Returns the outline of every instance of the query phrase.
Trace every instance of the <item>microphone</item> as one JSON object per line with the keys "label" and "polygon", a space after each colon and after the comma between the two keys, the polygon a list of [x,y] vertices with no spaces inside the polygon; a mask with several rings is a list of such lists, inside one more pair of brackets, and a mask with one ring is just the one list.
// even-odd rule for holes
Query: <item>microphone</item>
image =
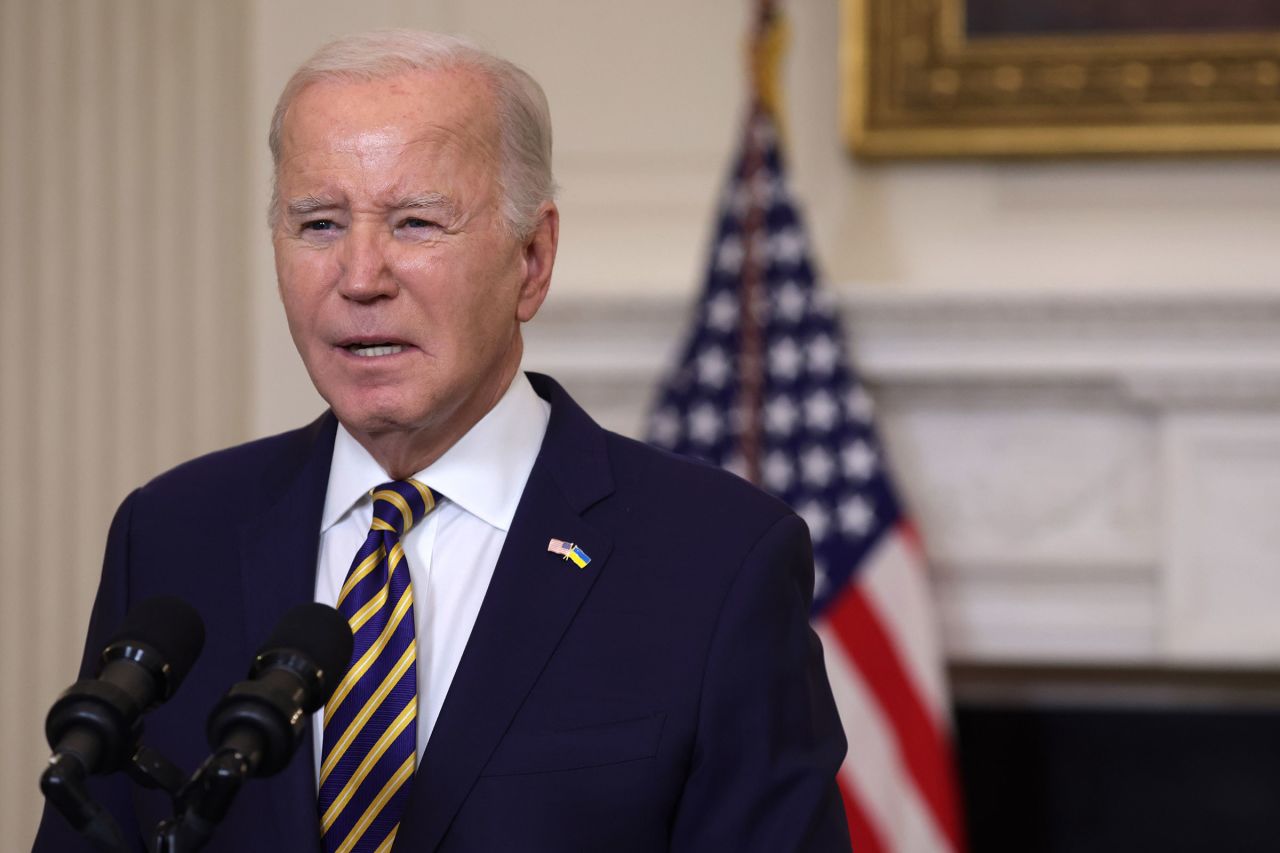
{"label": "microphone", "polygon": [[46,736],[53,752],[39,782],[42,792],[73,828],[105,850],[125,850],[124,840],[112,817],[88,795],[84,782],[89,774],[116,772],[132,760],[142,732],[141,715],[171,697],[189,672],[204,644],[204,627],[198,613],[181,599],[155,596],[136,605],[102,652],[98,678],[79,680],[60,695],[46,717]]}
{"label": "microphone", "polygon": [[349,667],[354,641],[347,619],[331,606],[313,602],[297,606],[284,615],[256,657],[247,680],[232,687],[214,709],[209,718],[207,732],[211,747],[217,752],[231,750],[240,755],[246,763],[246,775],[270,776],[285,768],[299,744],[307,716],[327,702]]}
{"label": "microphone", "polygon": [[198,613],[189,604],[175,597],[163,596],[145,600],[131,609],[118,632],[111,639],[101,654],[101,667],[97,678],[80,680],[62,693],[52,706],[46,720],[46,737],[53,751],[52,763],[62,757],[77,763],[84,774],[109,773],[120,769],[129,761],[141,731],[140,715],[170,698],[187,675],[204,645],[204,626]]}
{"label": "microphone", "polygon": [[354,641],[347,619],[327,604],[307,603],[287,611],[256,656],[247,680],[234,685],[215,706],[208,721],[207,732],[212,753],[178,794],[175,817],[163,821],[156,827],[156,853],[183,853],[200,849],[209,841],[245,780],[252,776],[271,776],[286,767],[299,745],[308,715],[326,703],[349,668]]}

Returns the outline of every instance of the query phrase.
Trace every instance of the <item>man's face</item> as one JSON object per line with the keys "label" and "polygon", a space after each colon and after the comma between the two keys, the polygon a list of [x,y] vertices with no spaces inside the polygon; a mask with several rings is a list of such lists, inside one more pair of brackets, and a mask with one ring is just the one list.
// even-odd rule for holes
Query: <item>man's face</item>
{"label": "man's face", "polygon": [[278,181],[280,204],[273,234],[278,282],[292,336],[315,386],[345,425],[360,438],[396,433],[440,438],[450,444],[495,402],[518,367],[521,353],[519,323],[532,318],[545,295],[556,239],[555,210],[550,206],[550,255],[545,251],[546,227],[524,244],[512,237],[500,216],[497,155],[498,132],[488,86],[466,71],[414,72],[375,82],[322,82],[305,89],[293,102],[284,123]]}

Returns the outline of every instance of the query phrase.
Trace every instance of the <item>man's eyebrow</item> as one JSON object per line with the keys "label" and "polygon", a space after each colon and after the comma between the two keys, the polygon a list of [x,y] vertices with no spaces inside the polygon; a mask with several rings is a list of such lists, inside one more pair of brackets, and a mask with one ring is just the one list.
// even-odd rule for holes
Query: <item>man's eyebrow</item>
{"label": "man's eyebrow", "polygon": [[428,193],[418,194],[402,197],[395,203],[394,208],[398,210],[431,210],[442,211],[447,214],[452,214],[456,208],[452,199],[443,193],[435,192]]}
{"label": "man's eyebrow", "polygon": [[330,209],[338,206],[337,202],[330,198],[324,198],[309,195],[290,200],[285,208],[287,213],[294,216],[310,214],[322,210]]}

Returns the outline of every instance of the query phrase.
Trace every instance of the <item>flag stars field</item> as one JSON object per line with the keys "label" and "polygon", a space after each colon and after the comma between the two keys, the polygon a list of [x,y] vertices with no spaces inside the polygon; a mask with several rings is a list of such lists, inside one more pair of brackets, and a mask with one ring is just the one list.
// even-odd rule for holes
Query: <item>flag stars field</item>
{"label": "flag stars field", "polygon": [[787,454],[777,450],[767,453],[762,466],[762,475],[764,482],[768,489],[776,494],[784,493],[789,489],[795,477],[794,468]]}
{"label": "flag stars field", "polygon": [[829,581],[825,567],[820,560],[815,559],[814,566],[814,592],[815,598],[823,595],[829,586]]}
{"label": "flag stars field", "polygon": [[840,415],[840,408],[834,397],[824,389],[818,389],[811,394],[804,400],[804,414],[806,426],[816,432],[827,433],[834,427]]}
{"label": "flag stars field", "polygon": [[723,422],[721,416],[714,407],[707,403],[701,403],[690,412],[688,430],[690,438],[694,441],[704,446],[709,446],[715,443],[719,438],[723,429]]}
{"label": "flag stars field", "polygon": [[716,263],[717,270],[731,275],[737,275],[741,269],[745,254],[745,248],[741,239],[736,237],[725,240],[717,250]]}
{"label": "flag stars field", "polygon": [[830,482],[836,471],[836,466],[831,454],[820,445],[813,445],[806,450],[801,457],[802,479],[808,484],[819,487],[825,486]]}
{"label": "flag stars field", "polygon": [[852,388],[846,399],[846,407],[849,417],[856,422],[863,425],[869,425],[874,415],[874,404],[870,397],[859,383]]}
{"label": "flag stars field", "polygon": [[697,360],[697,370],[700,383],[713,389],[722,387],[727,380],[732,369],[732,365],[723,348],[716,345],[702,351]]}
{"label": "flag stars field", "polygon": [[706,311],[706,322],[710,328],[723,332],[730,332],[736,327],[739,315],[739,307],[736,299],[727,291],[721,291],[708,301]]}
{"label": "flag stars field", "polygon": [[785,395],[780,395],[767,402],[764,414],[765,427],[768,432],[788,438],[793,433],[800,416],[795,403]]}
{"label": "flag stars field", "polygon": [[808,300],[804,291],[795,280],[787,280],[777,289],[774,300],[776,313],[778,317],[791,323],[799,321],[804,315]]}
{"label": "flag stars field", "polygon": [[665,446],[673,446],[681,440],[681,426],[680,419],[671,408],[664,408],[654,412],[649,421],[649,432],[655,442]]}
{"label": "flag stars field", "polygon": [[841,452],[841,460],[845,475],[857,481],[865,481],[873,475],[876,469],[877,460],[876,453],[865,440],[859,439],[845,445]]}
{"label": "flag stars field", "polygon": [[804,520],[810,531],[810,535],[816,546],[826,537],[827,530],[829,523],[829,514],[823,503],[815,499],[811,499],[797,508],[797,512]]}
{"label": "flag stars field", "polygon": [[809,370],[814,373],[825,376],[831,374],[835,369],[838,363],[840,352],[838,345],[829,335],[819,334],[809,342],[806,353]]}
{"label": "flag stars field", "polygon": [[775,263],[791,265],[798,265],[804,257],[807,246],[803,233],[796,229],[792,228],[782,231],[770,238],[768,246],[768,258]]}
{"label": "flag stars field", "polygon": [[839,507],[840,528],[844,533],[854,536],[862,536],[870,529],[874,520],[874,511],[868,502],[859,495],[852,495],[843,500]]}
{"label": "flag stars field", "polygon": [[770,372],[776,377],[783,380],[792,380],[798,375],[803,364],[803,354],[795,341],[790,338],[784,338],[771,346],[769,352],[769,362]]}

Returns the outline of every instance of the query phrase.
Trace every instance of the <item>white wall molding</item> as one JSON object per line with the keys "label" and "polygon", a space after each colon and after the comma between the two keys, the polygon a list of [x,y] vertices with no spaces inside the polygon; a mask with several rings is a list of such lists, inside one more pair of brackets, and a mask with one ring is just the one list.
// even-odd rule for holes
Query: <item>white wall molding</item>
{"label": "white wall molding", "polygon": [[[877,395],[886,443],[928,545],[947,649],[956,661],[1261,666],[1280,661],[1280,620],[1271,619],[1271,601],[1280,600],[1280,542],[1269,519],[1280,502],[1280,361],[1280,297],[1253,293],[1180,294],[886,293],[849,288],[838,298],[859,368]],[[686,300],[566,300],[553,302],[528,330],[529,366],[559,376],[607,426],[636,435],[658,376],[670,365],[687,329],[690,306]]]}
{"label": "white wall molding", "polygon": [[1244,378],[1263,371],[1280,377],[1280,297],[1256,293],[1210,295],[1108,294],[1041,294],[1024,292],[1008,294],[851,294],[844,299],[857,354],[865,370],[898,382],[937,376],[949,380],[1035,377],[1038,381],[1098,379],[1125,383],[1146,378],[1183,376],[1187,370],[1206,377],[1221,371]]}

